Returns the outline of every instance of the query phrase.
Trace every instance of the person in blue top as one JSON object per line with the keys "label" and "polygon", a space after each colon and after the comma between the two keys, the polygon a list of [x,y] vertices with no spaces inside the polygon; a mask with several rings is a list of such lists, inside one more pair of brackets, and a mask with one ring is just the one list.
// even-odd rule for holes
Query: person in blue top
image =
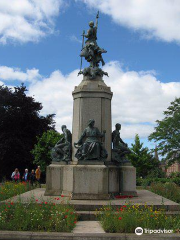
{"label": "person in blue top", "polygon": [[22,178],[23,181],[28,182],[30,180],[29,175],[28,169],[25,169],[25,171]]}

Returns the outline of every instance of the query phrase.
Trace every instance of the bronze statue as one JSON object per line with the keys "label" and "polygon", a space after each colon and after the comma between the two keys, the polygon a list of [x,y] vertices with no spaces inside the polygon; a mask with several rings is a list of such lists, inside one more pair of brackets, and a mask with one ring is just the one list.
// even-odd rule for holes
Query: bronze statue
{"label": "bronze statue", "polygon": [[62,127],[63,137],[57,142],[55,146],[52,150],[51,153],[51,157],[53,162],[57,162],[64,161],[68,163],[70,160],[71,162],[72,148],[72,136],[71,132],[67,129],[66,125],[62,125]]}
{"label": "bronze statue", "polygon": [[112,142],[113,146],[112,155],[112,160],[116,162],[120,162],[127,161],[127,159],[125,159],[126,155],[130,154],[131,153],[130,149],[129,149],[127,144],[122,140],[120,136],[121,124],[117,123],[115,126],[115,130],[112,133]]}
{"label": "bronze statue", "polygon": [[104,130],[102,134],[97,127],[94,127],[95,123],[95,120],[91,119],[90,118],[88,125],[88,127],[84,130],[82,135],[77,143],[74,143],[74,146],[78,149],[75,155],[75,157],[79,160],[97,160],[102,161],[106,159],[108,155],[107,151],[106,150],[103,146],[102,142],[100,142],[99,138],[101,138],[105,137],[105,132]]}
{"label": "bronze statue", "polygon": [[[102,57],[102,53],[106,53],[107,51],[102,48],[99,47],[96,41],[97,39],[97,31],[98,25],[99,11],[96,17],[96,23],[94,27],[94,21],[90,21],[89,24],[90,29],[87,31],[87,35],[83,30],[83,40],[81,54],[80,53],[81,59],[81,65],[79,74],[88,75],[90,76],[90,79],[92,79],[99,75],[101,76],[106,75],[108,76],[108,74],[100,69],[99,66],[100,61],[104,67],[105,63]],[[82,57],[84,57],[90,64],[90,66],[82,71],[81,69],[82,67]],[[84,37],[87,38],[87,39],[84,47]]]}

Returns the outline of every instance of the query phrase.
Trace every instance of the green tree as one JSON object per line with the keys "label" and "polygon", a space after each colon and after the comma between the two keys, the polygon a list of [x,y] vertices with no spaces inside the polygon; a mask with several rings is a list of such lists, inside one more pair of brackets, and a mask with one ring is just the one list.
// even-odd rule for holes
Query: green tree
{"label": "green tree", "polygon": [[158,147],[159,153],[163,156],[167,156],[168,159],[172,157],[176,151],[180,150],[180,98],[176,98],[170,105],[164,113],[164,118],[161,120],[157,120],[157,127],[156,125],[155,130],[151,135],[150,133],[149,139],[150,141],[154,140],[157,144],[157,149]]}
{"label": "green tree", "polygon": [[53,115],[48,115],[44,117],[39,114],[42,107],[41,103],[35,101],[33,97],[26,95],[27,90],[25,86],[21,85],[20,87],[16,87],[13,89],[9,88],[6,86],[0,86],[0,178],[4,176],[8,178],[16,167],[20,169],[21,173],[25,168],[29,168],[33,167],[33,157],[31,151],[37,141],[37,136],[41,136],[43,132],[54,128]]}
{"label": "green tree", "polygon": [[32,153],[34,157],[34,164],[42,166],[41,167],[41,169],[44,173],[46,169],[46,168],[51,162],[51,150],[62,136],[61,134],[53,130],[49,130],[49,131],[42,133],[44,134],[40,137],[37,137],[37,144],[35,144],[34,148],[32,151]]}
{"label": "green tree", "polygon": [[143,147],[143,143],[141,143],[138,134],[135,137],[135,143],[130,145],[132,145],[131,150],[131,154],[129,154],[129,157],[128,157],[134,167],[136,167],[137,175],[139,177],[147,177],[147,175],[152,174],[152,172],[160,171],[159,170],[159,161],[152,156],[154,155],[152,155],[147,147]]}

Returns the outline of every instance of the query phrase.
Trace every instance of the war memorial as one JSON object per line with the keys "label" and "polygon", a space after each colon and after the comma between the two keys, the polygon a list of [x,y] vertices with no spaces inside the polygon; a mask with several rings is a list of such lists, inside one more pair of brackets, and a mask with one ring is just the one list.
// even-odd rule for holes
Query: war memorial
{"label": "war memorial", "polygon": [[[45,195],[50,196],[63,195],[72,197],[72,199],[112,199],[116,194],[136,196],[136,170],[127,159],[130,152],[126,143],[124,143],[120,136],[121,124],[117,123],[113,132],[112,131],[111,100],[113,102],[113,94],[110,87],[103,81],[103,76],[109,74],[100,68],[100,64],[105,65],[102,55],[108,51],[98,46],[97,40],[98,20],[99,14],[97,14],[95,26],[93,20],[89,24],[90,28],[87,33],[83,32],[83,41],[81,53],[81,68],[78,75],[82,75],[83,79],[79,85],[75,87],[72,93],[74,101],[73,108],[72,135],[70,130],[67,129],[66,125],[62,125],[62,131],[64,136],[56,145],[52,150],[52,164],[47,167],[47,185]],[[89,67],[82,69],[82,57],[89,63]],[[84,38],[87,39],[84,46]]]}
{"label": "war memorial", "polygon": [[[33,223],[30,215],[29,221],[37,231],[29,230],[29,222],[24,230],[20,229],[0,231],[0,239],[5,240],[30,239],[45,239],[50,240],[54,239],[79,240],[105,240],[120,240],[125,239],[129,240],[140,239],[144,240],[148,239],[159,240],[180,239],[179,232],[173,233],[173,229],[167,229],[171,235],[165,233],[157,220],[157,225],[153,225],[158,216],[163,226],[167,226],[165,222],[173,216],[179,216],[180,210],[180,205],[176,202],[170,200],[146,189],[136,189],[136,169],[127,158],[131,151],[121,137],[121,123],[117,123],[112,127],[111,105],[113,100],[113,93],[110,87],[106,85],[102,77],[109,74],[100,68],[100,64],[105,65],[102,54],[108,52],[97,44],[98,22],[99,14],[98,12],[95,22],[89,22],[89,29],[86,34],[83,30],[82,49],[80,55],[81,61],[80,70],[78,74],[82,79],[78,86],[74,86],[74,91],[72,92],[73,104],[72,131],[68,129],[65,122],[61,127],[63,135],[51,150],[51,155],[52,163],[47,167],[46,174],[46,187],[38,188],[23,193],[15,196],[2,202],[6,207],[12,203],[12,209],[18,202],[18,216],[23,220],[27,217],[19,214],[21,208],[24,209],[30,207],[34,208],[30,214],[34,214],[35,218]],[[144,235],[142,225],[135,228],[131,227],[131,222],[137,224],[136,220],[142,217],[146,217],[141,219],[149,228],[150,221],[153,227],[160,231],[151,233],[149,229],[144,228]],[[111,214],[110,226],[108,230],[104,227],[102,217],[104,216],[108,218]],[[117,221],[121,223],[124,221],[126,225],[121,224],[123,231],[115,230],[111,228],[112,224],[116,225]],[[90,65],[82,70],[82,63],[83,57]],[[39,224],[40,215],[44,214],[43,225]],[[62,225],[62,229],[66,229],[66,231],[58,230],[58,226]],[[48,221],[51,228],[46,228],[46,221]],[[126,220],[121,221],[124,216],[128,217]],[[99,212],[101,218],[98,219],[97,212]],[[63,227],[69,227],[72,223],[72,227],[68,229]],[[40,214],[36,213],[37,208]],[[169,226],[173,225],[169,221]],[[125,229],[128,224],[129,228]],[[70,218],[73,219],[71,223]]]}

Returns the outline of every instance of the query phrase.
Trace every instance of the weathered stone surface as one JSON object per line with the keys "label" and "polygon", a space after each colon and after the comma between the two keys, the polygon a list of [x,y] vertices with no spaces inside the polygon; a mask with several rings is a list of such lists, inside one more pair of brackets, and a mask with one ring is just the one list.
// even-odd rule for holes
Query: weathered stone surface
{"label": "weathered stone surface", "polygon": [[136,168],[129,164],[125,165],[120,167],[120,192],[124,195],[128,195],[137,196],[136,187]]}
{"label": "weathered stone surface", "polygon": [[109,199],[108,188],[108,168],[104,165],[94,165],[96,166],[91,165],[87,165],[83,166],[84,165],[79,165],[74,168],[74,187],[73,192],[72,199]]}
{"label": "weathered stone surface", "polygon": [[[61,194],[63,189],[63,169],[64,165],[61,163],[59,164],[55,163],[57,164],[52,164],[47,167],[46,176],[46,187],[45,196],[56,196]],[[64,164],[66,164],[65,162]]]}
{"label": "weathered stone surface", "polygon": [[[108,153],[108,161],[111,161],[111,122],[111,105],[112,93],[110,89],[104,82],[101,77],[97,77],[96,79],[92,80],[85,76],[84,75],[83,81],[78,85],[73,92],[74,103],[73,114],[73,125],[72,138],[72,142],[77,142],[81,135],[83,131],[86,127],[89,119],[94,119],[97,127],[100,131],[106,130],[105,141],[104,146]],[[74,157],[76,150],[73,146],[72,160],[76,161],[78,160]]]}
{"label": "weathered stone surface", "polygon": [[109,171],[109,179],[108,177],[109,185],[109,193],[119,193],[120,191],[120,167],[114,166],[110,166],[108,167]]}
{"label": "weathered stone surface", "polygon": [[[62,194],[66,196],[72,196],[72,199],[109,199],[111,196],[111,194],[120,194],[120,189],[121,183],[120,181],[121,177],[120,175],[122,171],[119,166],[109,165],[111,166],[106,166],[101,164],[99,165],[80,165],[82,164],[74,165],[51,164],[47,169],[47,188],[45,194],[47,196],[56,196]],[[128,189],[128,184],[126,182],[126,188],[126,192]],[[132,187],[128,190],[131,191]],[[124,167],[123,171],[125,171]]]}

